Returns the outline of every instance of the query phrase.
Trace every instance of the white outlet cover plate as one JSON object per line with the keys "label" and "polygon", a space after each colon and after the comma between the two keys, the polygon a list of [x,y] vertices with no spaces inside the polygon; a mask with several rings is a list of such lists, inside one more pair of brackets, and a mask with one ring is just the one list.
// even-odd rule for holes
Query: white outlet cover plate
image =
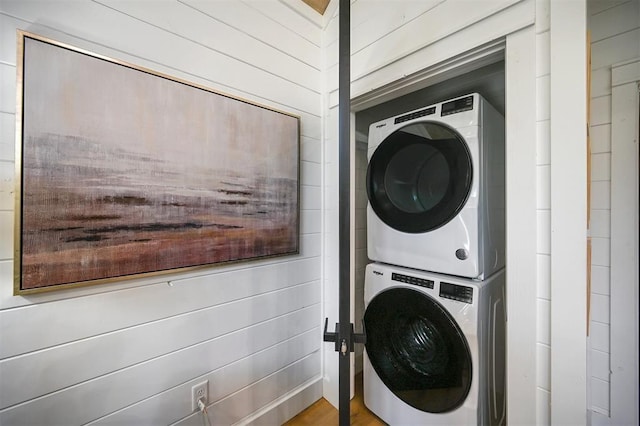
{"label": "white outlet cover plate", "polygon": [[197,403],[199,399],[204,398],[205,406],[208,402],[208,379],[192,386],[192,411],[200,410]]}

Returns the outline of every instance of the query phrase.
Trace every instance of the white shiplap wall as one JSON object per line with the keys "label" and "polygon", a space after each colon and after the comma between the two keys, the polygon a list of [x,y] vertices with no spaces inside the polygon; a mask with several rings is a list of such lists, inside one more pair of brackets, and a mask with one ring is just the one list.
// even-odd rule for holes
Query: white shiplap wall
{"label": "white shiplap wall", "polygon": [[[252,423],[272,424],[284,421],[321,396],[321,277],[322,273],[321,104],[321,19],[300,2],[222,0],[218,1],[50,1],[8,0],[0,5],[0,424],[202,424],[201,415],[191,413],[191,385],[209,379],[209,414],[214,424]],[[15,30],[19,28],[301,116],[301,254],[297,255],[70,290],[29,297],[12,297],[13,251],[16,46]]]}
{"label": "white shiplap wall", "polygon": [[592,63],[591,102],[591,126],[590,130],[592,147],[591,194],[591,222],[590,226],[593,249],[591,271],[592,275],[590,339],[590,356],[591,416],[592,424],[609,424],[610,406],[610,310],[614,308],[610,306],[610,236],[611,136],[611,65],[640,56],[640,4],[637,0],[623,1],[606,1],[592,0],[588,2],[589,24],[591,35]]}

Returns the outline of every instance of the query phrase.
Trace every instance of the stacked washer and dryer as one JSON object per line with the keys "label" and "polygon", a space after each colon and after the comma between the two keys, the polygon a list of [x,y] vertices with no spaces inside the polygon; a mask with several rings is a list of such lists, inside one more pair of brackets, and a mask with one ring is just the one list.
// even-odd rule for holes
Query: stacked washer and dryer
{"label": "stacked washer and dryer", "polygon": [[504,424],[506,420],[505,387],[505,207],[504,118],[478,94],[474,93],[373,123],[369,128],[367,186],[368,201],[367,216],[368,258],[374,262],[367,266],[365,276],[365,307],[364,324],[367,336],[364,358],[364,402],[369,409],[390,425],[485,425]]}

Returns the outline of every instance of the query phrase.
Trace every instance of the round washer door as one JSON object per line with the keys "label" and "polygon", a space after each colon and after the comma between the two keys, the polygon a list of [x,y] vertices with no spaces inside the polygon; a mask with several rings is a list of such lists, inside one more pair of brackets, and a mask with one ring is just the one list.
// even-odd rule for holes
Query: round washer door
{"label": "round washer door", "polygon": [[471,190],[472,178],[472,159],[466,143],[462,137],[452,129],[442,124],[431,122],[418,122],[406,126],[397,130],[387,137],[375,150],[369,162],[367,173],[367,192],[370,204],[377,216],[388,225],[397,230],[409,233],[424,233],[441,227],[454,218],[463,207]]}
{"label": "round washer door", "polygon": [[366,349],[371,365],[385,385],[399,398],[416,409],[431,413],[441,413],[453,410],[461,405],[469,393],[472,377],[472,365],[470,351],[464,335],[451,315],[436,300],[421,292],[406,288],[391,288],[376,295],[366,309],[364,319],[367,336]]}

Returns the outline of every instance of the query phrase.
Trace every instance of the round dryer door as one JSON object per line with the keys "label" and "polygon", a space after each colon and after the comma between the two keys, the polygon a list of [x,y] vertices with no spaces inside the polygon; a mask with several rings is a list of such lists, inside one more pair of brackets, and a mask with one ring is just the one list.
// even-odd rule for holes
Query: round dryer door
{"label": "round dryer door", "polygon": [[367,306],[364,319],[367,334],[366,351],[372,366],[382,381],[397,397],[418,410],[433,413],[441,413],[453,410],[460,406],[467,397],[471,385],[472,371],[471,354],[464,335],[451,315],[436,300],[421,292],[406,288],[392,288],[379,293]]}
{"label": "round dryer door", "polygon": [[374,152],[369,162],[367,173],[367,193],[371,207],[380,219],[388,225],[397,230],[409,233],[424,233],[441,227],[454,218],[463,207],[471,190],[472,176],[472,166],[471,155],[463,138],[452,129],[441,124],[430,122],[419,122],[400,128],[387,137]]}

